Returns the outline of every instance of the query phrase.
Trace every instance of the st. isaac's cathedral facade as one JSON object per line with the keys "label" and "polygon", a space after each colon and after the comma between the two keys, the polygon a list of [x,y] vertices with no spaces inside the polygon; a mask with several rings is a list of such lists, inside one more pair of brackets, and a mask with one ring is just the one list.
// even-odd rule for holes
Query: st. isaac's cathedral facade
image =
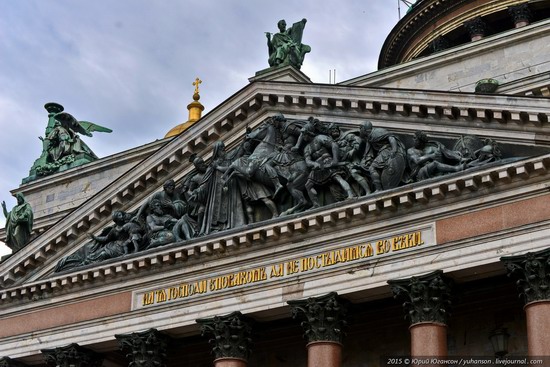
{"label": "st. isaac's cathedral facade", "polygon": [[25,243],[0,263],[0,366],[8,366],[264,366],[294,366],[485,365],[505,361],[510,365],[550,365],[550,173],[550,0],[421,0],[401,19],[388,36],[380,54],[378,71],[336,84],[315,84],[299,69],[304,57],[313,57],[301,36],[306,21],[279,25],[280,31],[269,39],[270,67],[255,74],[241,90],[203,116],[197,80],[187,122],[171,129],[165,139],[99,159],[82,143],[75,143],[81,125],[58,104],[47,104],[49,129],[43,153],[19,188],[13,190],[32,210],[32,228],[27,239],[14,222],[0,231],[0,239],[9,244],[23,237]]}

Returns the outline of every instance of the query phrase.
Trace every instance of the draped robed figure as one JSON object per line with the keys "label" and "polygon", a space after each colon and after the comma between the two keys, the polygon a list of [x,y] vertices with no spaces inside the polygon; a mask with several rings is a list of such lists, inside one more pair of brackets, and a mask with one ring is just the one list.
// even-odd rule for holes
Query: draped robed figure
{"label": "draped robed figure", "polygon": [[220,230],[238,227],[246,224],[246,220],[242,196],[239,190],[239,185],[235,179],[225,183],[222,177],[224,172],[218,169],[218,167],[228,167],[235,158],[236,150],[228,154],[225,150],[225,144],[221,141],[217,141],[213,146],[213,153],[211,163],[204,175],[202,185],[205,189],[207,194],[207,199],[204,219],[202,224],[200,233],[206,235]]}

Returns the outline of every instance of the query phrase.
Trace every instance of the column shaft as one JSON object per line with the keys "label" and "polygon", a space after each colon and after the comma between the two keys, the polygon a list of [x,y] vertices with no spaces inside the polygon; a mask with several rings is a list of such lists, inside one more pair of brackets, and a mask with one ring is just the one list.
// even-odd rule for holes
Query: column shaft
{"label": "column shaft", "polygon": [[528,349],[528,355],[533,357],[540,356],[550,356],[550,301],[538,301],[526,305],[525,308],[527,327]]}
{"label": "column shaft", "polygon": [[307,345],[308,357],[308,367],[341,367],[342,363],[342,346],[340,343],[330,342],[324,342],[312,342]]}
{"label": "column shaft", "polygon": [[391,287],[394,297],[403,299],[406,317],[411,323],[409,329],[411,337],[411,357],[447,357],[447,319],[449,315],[452,280],[444,276],[441,269],[427,274],[404,279],[391,280],[387,281]]}
{"label": "column shaft", "polygon": [[427,322],[411,325],[409,329],[411,336],[411,357],[426,357],[428,356],[447,357],[447,327],[445,324]]}
{"label": "column shaft", "polygon": [[214,362],[214,367],[247,367],[247,361],[241,359],[233,358],[219,358],[221,359],[216,359]]}

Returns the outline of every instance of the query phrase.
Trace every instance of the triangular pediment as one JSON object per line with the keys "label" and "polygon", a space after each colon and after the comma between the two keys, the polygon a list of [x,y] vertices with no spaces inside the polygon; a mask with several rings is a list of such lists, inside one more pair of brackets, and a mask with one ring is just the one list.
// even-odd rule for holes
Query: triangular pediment
{"label": "triangular pediment", "polygon": [[[31,293],[102,280],[121,274],[136,274],[159,264],[171,264],[181,259],[213,255],[230,256],[232,249],[250,246],[257,242],[278,241],[286,233],[300,233],[326,222],[350,221],[357,216],[363,218],[394,213],[430,202],[431,198],[466,195],[481,195],[477,190],[480,186],[487,189],[507,183],[513,186],[516,179],[533,177],[532,173],[546,175],[550,148],[550,139],[546,126],[548,122],[547,99],[495,95],[357,87],[269,81],[255,81],[214,109],[181,135],[167,142],[140,163],[54,224],[21,250],[0,264],[0,283],[4,289],[2,300],[27,296]],[[366,119],[376,127],[384,128],[400,137],[409,148],[415,131],[422,130],[449,148],[462,136],[469,135],[498,142],[506,158],[514,158],[399,187],[350,200],[328,203],[320,208],[217,232],[185,242],[179,242],[64,272],[54,273],[56,264],[89,241],[87,233],[97,233],[111,224],[111,215],[114,210],[135,211],[156,192],[160,191],[168,178],[181,183],[195,169],[188,159],[195,153],[209,162],[212,157],[214,142],[222,140],[229,152],[242,142],[248,129],[254,129],[265,123],[266,117],[282,114],[290,121],[305,121],[311,116],[324,122],[337,124],[344,131],[357,130]]]}

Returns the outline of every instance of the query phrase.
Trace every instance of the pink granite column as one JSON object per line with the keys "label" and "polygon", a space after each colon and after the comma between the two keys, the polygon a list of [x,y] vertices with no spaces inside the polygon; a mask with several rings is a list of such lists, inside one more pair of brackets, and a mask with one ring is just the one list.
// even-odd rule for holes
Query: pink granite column
{"label": "pink granite column", "polygon": [[212,318],[199,319],[195,321],[200,324],[201,330],[203,336],[207,334],[211,335],[212,351],[215,356],[214,367],[246,367],[248,364],[248,359],[252,341],[250,337],[252,332],[251,324],[251,320],[237,311],[225,316],[216,316]]}
{"label": "pink granite column", "polygon": [[508,271],[508,275],[517,278],[517,284],[524,299],[526,304],[524,308],[526,316],[528,351],[528,356],[550,356],[550,309],[550,248],[540,251],[527,253],[523,255],[503,257],[499,260],[503,261]]}
{"label": "pink granite column", "polygon": [[247,367],[248,364],[246,360],[234,358],[222,358],[214,360],[214,367]]}
{"label": "pink granite column", "polygon": [[305,331],[305,336],[308,341],[307,347],[308,363],[308,367],[341,367],[342,363],[342,348],[343,330],[347,324],[345,320],[347,312],[347,301],[339,297],[334,292],[327,295],[303,300],[287,301],[292,309],[293,318],[299,317],[303,320],[302,325]]}
{"label": "pink granite column", "polygon": [[315,342],[307,343],[308,360],[308,367],[316,367],[320,366],[329,367],[341,367],[342,363],[342,344],[336,342],[319,341]]}
{"label": "pink granite column", "polygon": [[411,324],[409,328],[411,337],[411,357],[447,357],[447,317],[450,304],[450,293],[451,281],[443,276],[443,272],[439,270],[425,275],[403,279],[388,281],[395,298],[399,298],[404,300],[405,313]]}
{"label": "pink granite column", "polygon": [[433,322],[422,322],[411,325],[409,329],[411,337],[411,357],[434,356],[443,357],[447,357],[447,327],[445,324]]}
{"label": "pink granite column", "polygon": [[528,350],[528,355],[533,356],[550,356],[550,300],[538,301],[527,304],[524,309],[526,314],[527,324]]}
{"label": "pink granite column", "polygon": [[526,26],[530,24],[531,14],[528,3],[524,3],[518,5],[509,7],[508,12],[513,21],[516,28],[520,28]]}
{"label": "pink granite column", "polygon": [[473,42],[477,41],[481,39],[486,35],[487,31],[487,24],[483,21],[481,17],[477,17],[472,19],[465,22],[464,26],[470,34],[471,41]]}

